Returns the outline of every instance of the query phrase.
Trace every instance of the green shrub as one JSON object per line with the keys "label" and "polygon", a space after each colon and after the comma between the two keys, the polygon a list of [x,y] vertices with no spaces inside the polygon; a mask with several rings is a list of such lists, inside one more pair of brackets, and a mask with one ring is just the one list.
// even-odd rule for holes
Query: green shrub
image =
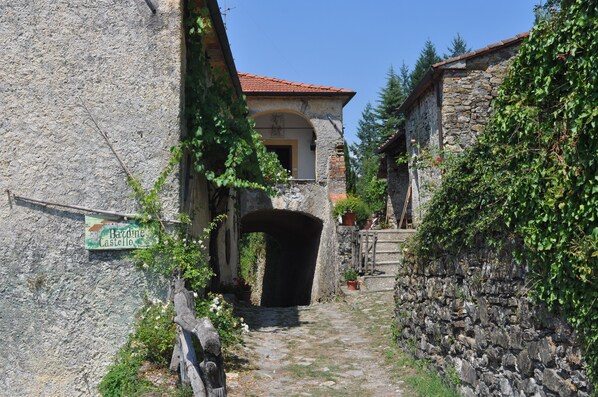
{"label": "green shrub", "polygon": [[338,217],[346,213],[352,212],[356,214],[357,221],[360,222],[364,221],[372,214],[366,203],[360,198],[356,196],[352,195],[348,195],[347,197],[339,200],[335,203],[334,211],[334,215]]}
{"label": "green shrub", "polygon": [[242,279],[248,282],[249,284],[254,285],[256,281],[257,267],[260,256],[265,256],[266,245],[265,236],[263,233],[248,233],[243,235],[240,240],[240,252],[239,275]]}
{"label": "green shrub", "polygon": [[357,280],[358,274],[354,269],[347,269],[344,273],[345,282],[346,281],[353,281]]}
{"label": "green shrub", "polygon": [[209,318],[219,333],[223,350],[229,349],[235,345],[242,342],[242,333],[248,331],[248,326],[244,323],[243,319],[236,316],[233,311],[233,307],[223,299],[222,295],[214,294],[209,294],[207,299],[200,300],[196,301],[196,314],[197,318],[205,317]]}

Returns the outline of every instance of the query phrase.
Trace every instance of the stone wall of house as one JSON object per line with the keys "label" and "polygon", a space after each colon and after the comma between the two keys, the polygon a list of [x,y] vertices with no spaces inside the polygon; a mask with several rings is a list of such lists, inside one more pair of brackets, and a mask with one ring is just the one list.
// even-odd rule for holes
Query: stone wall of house
{"label": "stone wall of house", "polygon": [[[302,182],[294,181],[287,187],[281,187],[276,197],[268,197],[264,192],[245,190],[240,192],[240,211],[239,216],[243,224],[243,218],[254,213],[268,214],[275,210],[276,216],[283,218],[291,212],[309,218],[317,219],[322,225],[322,230],[319,239],[316,264],[311,293],[311,302],[319,301],[333,296],[336,292],[337,286],[335,261],[336,249],[336,229],[335,222],[332,216],[332,205],[329,199],[329,192],[326,183]],[[262,216],[262,230],[250,230],[253,231],[274,232],[265,216]],[[275,236],[281,238],[294,238],[290,236]]]}
{"label": "stone wall of house", "polygon": [[[497,96],[499,87],[508,72],[508,68],[517,52],[518,46],[510,46],[479,57],[472,58],[462,65],[463,69],[448,69],[444,71],[442,91],[442,113],[443,145],[445,150],[459,152],[474,143],[477,138],[484,130],[485,126],[492,111],[492,102]],[[447,67],[453,67],[456,65],[447,65]]]}
{"label": "stone wall of house", "polygon": [[[387,196],[386,217],[391,228],[399,228],[399,224],[407,196],[409,184],[409,172],[407,164],[397,164],[397,158],[389,152],[386,156],[387,178]],[[412,209],[409,205],[405,212],[405,218],[411,218],[411,213]],[[405,222],[401,227],[405,226]]]}
{"label": "stone wall of house", "polygon": [[325,98],[320,99],[310,98],[263,98],[248,96],[247,101],[250,112],[250,116],[254,117],[269,113],[280,112],[290,112],[298,114],[307,119],[313,128],[316,135],[316,180],[320,182],[324,182],[328,179],[329,157],[335,155],[337,146],[343,144],[343,139],[339,131],[342,131],[342,121],[343,99]]}
{"label": "stone wall of house", "polygon": [[[97,384],[132,328],[135,311],[142,306],[144,295],[166,297],[164,281],[149,278],[132,268],[126,252],[86,251],[84,244],[84,215],[79,211],[46,207],[10,199],[6,192],[38,199],[133,214],[137,210],[126,177],[117,160],[91,120],[92,115],[132,172],[148,187],[168,162],[171,147],[178,141],[181,131],[182,2],[177,0],[153,2],[159,7],[155,16],[143,0],[99,2],[72,0],[41,0],[0,3],[0,98],[0,207],[0,341],[0,396],[97,396]],[[179,185],[174,176],[165,193],[165,215],[172,218],[179,207]]]}
{"label": "stone wall of house", "polygon": [[439,105],[437,98],[438,90],[437,84],[433,84],[427,91],[423,93],[415,104],[409,110],[406,114],[406,120],[405,124],[407,151],[410,158],[409,163],[409,177],[411,181],[412,189],[413,217],[417,223],[423,215],[423,208],[430,199],[434,188],[440,179],[440,172],[420,160],[437,156],[440,150],[439,139],[439,119],[438,115]]}
{"label": "stone wall of house", "polygon": [[343,280],[343,275],[345,271],[352,267],[353,255],[353,238],[358,232],[358,228],[355,226],[346,226],[338,225],[336,228],[337,244],[336,257],[335,261],[337,262],[337,278],[341,283]]}
{"label": "stone wall of house", "polygon": [[570,327],[561,319],[549,313],[542,305],[534,303],[528,296],[530,282],[526,268],[517,265],[507,257],[477,253],[453,257],[446,257],[423,266],[404,263],[399,272],[395,293],[398,342],[418,358],[428,360],[450,380],[458,381],[460,390],[464,396],[580,396],[588,396],[591,392],[580,349]]}

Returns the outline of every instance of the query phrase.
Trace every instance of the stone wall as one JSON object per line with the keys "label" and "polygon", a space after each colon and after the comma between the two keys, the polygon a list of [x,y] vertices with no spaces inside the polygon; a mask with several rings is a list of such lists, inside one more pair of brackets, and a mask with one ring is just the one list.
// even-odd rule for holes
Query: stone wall
{"label": "stone wall", "polygon": [[[132,328],[134,312],[142,306],[144,295],[165,297],[165,285],[158,280],[149,279],[132,267],[126,252],[86,251],[84,245],[84,217],[82,213],[65,209],[53,209],[8,199],[7,188],[14,194],[52,201],[126,213],[137,212],[124,173],[114,155],[94,126],[82,103],[86,105],[132,172],[148,187],[168,162],[170,147],[178,141],[181,131],[182,1],[157,1],[158,11],[154,16],[143,0],[99,2],[72,0],[40,0],[0,3],[0,98],[0,202],[0,341],[0,396],[92,396],[97,394],[97,384]],[[165,194],[166,217],[172,217],[179,207],[179,184],[173,180]]]}
{"label": "stone wall", "polygon": [[344,281],[343,276],[345,271],[352,267],[353,255],[353,238],[358,232],[358,228],[355,226],[345,226],[340,225],[336,226],[337,246],[336,255],[337,269],[337,277],[340,282]]}
{"label": "stone wall", "polygon": [[418,95],[405,113],[406,151],[410,158],[409,171],[412,188],[412,203],[414,223],[418,224],[424,215],[426,203],[431,199],[433,192],[440,182],[442,174],[433,160],[444,157],[444,152],[460,152],[465,148],[473,144],[477,138],[483,131],[492,111],[492,102],[497,96],[499,86],[508,72],[508,68],[517,52],[519,41],[488,52],[436,66],[432,81],[427,88]]}
{"label": "stone wall", "polygon": [[592,391],[583,367],[584,361],[571,329],[564,321],[549,313],[542,305],[536,304],[528,297],[529,285],[527,270],[506,257],[498,258],[492,255],[470,254],[456,258],[446,257],[422,267],[405,262],[400,269],[395,290],[396,310],[396,321],[399,333],[398,342],[418,358],[428,360],[450,380],[458,380],[460,390],[464,396],[588,396]]}
{"label": "stone wall", "polygon": [[254,97],[248,94],[247,101],[251,117],[256,117],[266,114],[277,112],[290,112],[298,114],[307,119],[314,129],[316,136],[316,181],[321,182],[327,181],[328,175],[328,161],[331,156],[335,155],[337,145],[342,144],[344,140],[338,131],[342,131],[342,122],[343,98],[325,98],[321,99],[307,98],[288,98],[266,97]]}
{"label": "stone wall", "polygon": [[497,96],[499,87],[508,72],[508,68],[517,52],[518,46],[511,46],[468,60],[463,70],[449,69],[444,71],[442,93],[442,112],[443,146],[445,150],[459,152],[474,143],[477,138],[484,130],[485,126],[492,111],[492,102]]}
{"label": "stone wall", "polygon": [[409,169],[409,176],[412,186],[413,219],[418,223],[423,215],[423,208],[430,199],[434,188],[440,179],[440,172],[435,168],[418,165],[414,165],[420,158],[424,158],[431,154],[435,156],[439,153],[440,148],[439,139],[439,120],[438,116],[439,106],[437,99],[438,86],[434,83],[418,100],[406,115],[406,120],[405,124],[407,152],[410,158]]}

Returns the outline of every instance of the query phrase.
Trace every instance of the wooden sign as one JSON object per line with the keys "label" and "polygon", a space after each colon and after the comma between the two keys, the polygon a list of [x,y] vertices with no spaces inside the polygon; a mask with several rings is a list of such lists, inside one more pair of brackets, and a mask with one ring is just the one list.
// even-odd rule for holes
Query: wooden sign
{"label": "wooden sign", "polygon": [[121,217],[112,216],[96,215],[89,216],[85,215],[85,248],[88,250],[117,250],[141,248],[145,248],[150,246],[154,243],[155,239],[150,229],[146,227],[136,220],[132,220]]}

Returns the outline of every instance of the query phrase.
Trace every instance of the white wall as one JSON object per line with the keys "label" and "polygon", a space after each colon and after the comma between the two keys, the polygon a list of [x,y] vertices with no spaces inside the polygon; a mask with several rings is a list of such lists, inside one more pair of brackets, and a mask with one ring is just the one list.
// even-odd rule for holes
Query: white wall
{"label": "white wall", "polygon": [[[310,147],[312,140],[313,128],[307,120],[298,115],[291,113],[276,112],[256,117],[256,127],[258,132],[267,140],[279,141],[288,140],[297,140],[298,146],[298,162],[297,179],[316,179],[315,167],[316,152],[311,150]],[[284,127],[280,136],[272,136],[273,116],[279,117],[276,123]]]}

